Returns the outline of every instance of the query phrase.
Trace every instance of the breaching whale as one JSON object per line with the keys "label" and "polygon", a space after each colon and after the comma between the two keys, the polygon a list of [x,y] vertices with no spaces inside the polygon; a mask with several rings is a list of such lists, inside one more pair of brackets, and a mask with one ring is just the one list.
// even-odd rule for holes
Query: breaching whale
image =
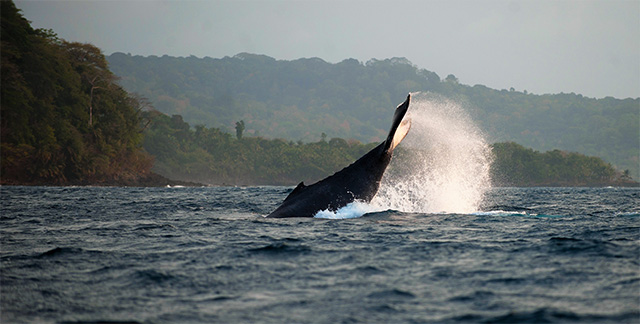
{"label": "breaching whale", "polygon": [[278,208],[266,217],[273,218],[300,217],[313,217],[318,212],[324,210],[335,211],[356,200],[370,202],[377,192],[383,175],[392,157],[395,147],[402,141],[409,131],[411,123],[409,119],[403,120],[410,104],[410,94],[406,100],[396,108],[390,130],[386,140],[353,163],[340,171],[314,184],[307,186],[302,182],[289,194]]}

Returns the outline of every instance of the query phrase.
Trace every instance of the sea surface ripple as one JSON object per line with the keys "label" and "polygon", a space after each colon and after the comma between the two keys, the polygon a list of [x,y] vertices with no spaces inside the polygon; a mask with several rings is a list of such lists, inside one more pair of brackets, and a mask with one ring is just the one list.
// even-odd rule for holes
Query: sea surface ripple
{"label": "sea surface ripple", "polygon": [[145,188],[59,187],[20,187],[4,186],[0,188],[0,322],[5,323],[328,323],[636,323],[640,322],[640,190],[616,188],[491,188],[477,212],[462,214],[434,214],[383,210],[348,219],[264,219],[293,188],[287,187]]}

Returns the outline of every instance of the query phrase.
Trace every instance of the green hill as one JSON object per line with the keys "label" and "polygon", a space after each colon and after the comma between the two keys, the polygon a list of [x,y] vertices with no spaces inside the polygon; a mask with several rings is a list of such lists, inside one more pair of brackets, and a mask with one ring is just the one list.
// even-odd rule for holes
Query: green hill
{"label": "green hill", "polygon": [[89,44],[67,42],[60,39],[50,30],[33,29],[11,1],[1,1],[1,113],[1,184],[105,184],[148,185],[160,178],[149,171],[154,160],[140,148],[142,137],[139,112],[140,102],[115,83],[115,76],[107,69],[107,61],[99,49]]}
{"label": "green hill", "polygon": [[245,120],[247,135],[310,142],[318,141],[322,133],[335,137],[355,139],[364,142],[380,141],[387,132],[388,111],[403,99],[408,92],[429,91],[453,98],[469,107],[473,118],[493,142],[513,141],[540,151],[563,150],[601,157],[621,170],[628,169],[634,178],[638,178],[640,171],[640,99],[588,98],[578,94],[537,95],[514,90],[496,90],[480,85],[471,86],[462,84],[451,74],[443,80],[435,73],[416,67],[403,57],[362,63],[351,58],[335,64],[316,58],[281,61],[267,56],[244,53],[219,59],[209,58],[157,56],[142,57],[119,53],[115,53],[107,57],[112,71],[121,78],[119,83],[126,89],[149,99],[155,108],[166,114],[180,114],[189,124],[213,127],[230,133],[238,120]]}
{"label": "green hill", "polygon": [[[302,181],[313,183],[345,167],[373,148],[377,143],[363,144],[338,138],[307,143],[244,136],[240,123],[235,137],[218,129],[199,126],[193,128],[178,115],[169,116],[155,111],[147,111],[142,115],[149,122],[143,148],[156,157],[154,171],[173,179],[213,184],[245,185],[267,184],[294,185]],[[514,143],[498,143],[493,145],[494,159],[491,171],[494,184],[500,186],[569,186],[638,185],[599,158],[557,150],[541,153]]]}

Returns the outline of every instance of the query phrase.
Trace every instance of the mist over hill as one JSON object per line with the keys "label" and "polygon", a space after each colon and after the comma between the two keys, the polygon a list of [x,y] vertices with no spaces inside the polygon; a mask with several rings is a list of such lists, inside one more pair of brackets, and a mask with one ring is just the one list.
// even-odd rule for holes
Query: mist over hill
{"label": "mist over hill", "polygon": [[492,142],[512,141],[542,152],[557,149],[601,157],[621,170],[628,169],[634,178],[639,176],[640,134],[640,98],[617,99],[610,97],[599,99],[585,97],[579,94],[532,94],[514,89],[495,90],[482,85],[467,86],[452,75],[442,78],[433,72],[419,68],[403,57],[363,62],[352,59],[333,64],[318,58],[307,58],[290,61],[277,60],[267,56],[244,53],[219,59],[211,58],[156,56],[143,57],[120,53],[115,53],[107,57],[112,72],[120,78],[119,83],[125,89],[147,98],[156,109],[169,115],[180,114],[188,124],[213,127],[232,132],[236,122],[243,120],[246,126],[245,135],[309,142],[318,141],[323,136],[356,139],[363,142],[379,141],[386,135],[391,110],[410,92],[429,91],[451,98],[465,105],[476,122]]}

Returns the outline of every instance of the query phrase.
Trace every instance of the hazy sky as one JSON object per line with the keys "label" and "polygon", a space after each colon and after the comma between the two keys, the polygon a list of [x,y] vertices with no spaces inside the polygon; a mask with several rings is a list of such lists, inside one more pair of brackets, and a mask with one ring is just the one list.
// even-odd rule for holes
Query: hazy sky
{"label": "hazy sky", "polygon": [[279,59],[291,60],[303,57],[319,57],[333,64],[351,57],[363,62],[373,58],[405,57],[420,68],[436,72],[442,79],[452,73],[465,85],[483,84],[492,88],[526,90],[536,94],[574,92],[590,97],[640,97],[640,0],[554,1],[537,0],[533,1],[401,1],[293,1],[289,0],[229,1],[55,1],[14,1],[35,28],[51,28],[62,38],[71,41],[89,42],[99,47],[108,55],[116,51],[146,56],[153,55],[189,56],[221,58],[243,52],[263,54]]}

